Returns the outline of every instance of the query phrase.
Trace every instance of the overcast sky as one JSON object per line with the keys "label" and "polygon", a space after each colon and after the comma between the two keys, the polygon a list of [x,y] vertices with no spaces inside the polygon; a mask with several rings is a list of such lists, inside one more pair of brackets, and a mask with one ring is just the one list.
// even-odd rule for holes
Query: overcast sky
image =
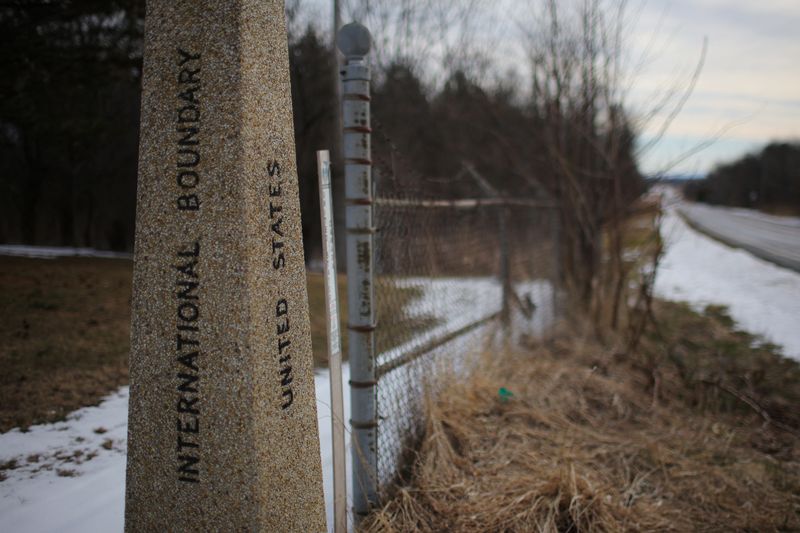
{"label": "overcast sky", "polygon": [[[629,103],[641,116],[651,110],[656,97],[673,87],[685,87],[701,56],[704,38],[708,39],[707,55],[694,92],[659,143],[640,154],[640,166],[645,173],[661,172],[703,174],[720,162],[730,161],[750,151],[758,150],[771,140],[800,140],[800,0],[629,0],[628,13],[630,67],[636,71],[629,96]],[[474,0],[442,0],[454,5],[475,5],[478,11],[477,24],[469,30],[476,41],[489,42],[499,65],[505,63],[521,72],[520,82],[525,84],[526,61],[520,37],[534,0]],[[316,21],[329,19],[331,0],[302,0]],[[640,143],[645,146],[661,128],[663,116],[650,121],[641,131]],[[689,155],[713,139],[717,140],[700,152]],[[440,33],[430,39],[443,39]]]}
{"label": "overcast sky", "polygon": [[[645,47],[653,35],[659,35],[656,56],[637,78],[632,100],[642,107],[648,95],[668,85],[678,77],[688,78],[700,55],[704,36],[708,37],[707,57],[694,93],[659,145],[642,156],[641,165],[645,172],[658,171],[685,152],[719,134],[721,138],[709,148],[679,164],[675,170],[685,172],[705,172],[717,162],[733,159],[774,139],[800,139],[800,0],[681,0],[651,1],[642,4],[632,43],[638,48]],[[643,141],[655,134],[658,126],[654,123],[643,132]]]}

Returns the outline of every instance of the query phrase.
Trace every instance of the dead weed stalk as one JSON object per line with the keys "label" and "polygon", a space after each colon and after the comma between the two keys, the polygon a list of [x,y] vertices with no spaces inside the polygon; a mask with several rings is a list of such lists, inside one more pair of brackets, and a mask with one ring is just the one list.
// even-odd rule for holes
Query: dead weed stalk
{"label": "dead weed stalk", "polygon": [[[484,364],[469,380],[453,380],[427,407],[427,429],[407,474],[385,498],[385,505],[370,515],[361,526],[364,532],[456,531],[465,532],[744,531],[771,531],[800,529],[800,456],[795,438],[776,436],[770,427],[763,428],[751,411],[703,410],[679,400],[652,402],[652,384],[629,361],[593,340],[594,336],[569,333],[537,346]],[[513,392],[513,397],[497,394],[501,387]],[[765,439],[773,443],[771,450],[757,444]],[[665,390],[673,391],[679,384],[673,379]]]}

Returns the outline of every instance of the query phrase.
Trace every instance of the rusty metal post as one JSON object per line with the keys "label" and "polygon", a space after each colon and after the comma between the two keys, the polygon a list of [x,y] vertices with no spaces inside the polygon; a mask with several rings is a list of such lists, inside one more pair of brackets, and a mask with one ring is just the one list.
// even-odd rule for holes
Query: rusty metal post
{"label": "rusty metal post", "polygon": [[[499,246],[499,258],[498,275],[502,288],[502,304],[500,316],[502,324],[506,327],[510,326],[511,310],[511,301],[513,290],[511,277],[510,250],[508,238],[509,211],[507,206],[499,205],[497,218]],[[462,160],[462,167],[489,198],[500,198],[500,193],[470,163]]]}
{"label": "rusty metal post", "polygon": [[508,233],[509,227],[509,208],[505,206],[498,206],[498,221],[499,247],[500,254],[499,276],[502,286],[502,296],[501,319],[502,324],[507,327],[510,326],[511,318],[511,297],[513,289],[511,276],[510,249]]}
{"label": "rusty metal post", "polygon": [[342,114],[345,175],[348,316],[348,346],[350,373],[353,497],[354,521],[367,514],[370,508],[377,503],[377,417],[375,357],[374,259],[373,186],[372,186],[370,108],[370,70],[365,60],[371,46],[371,38],[368,30],[360,24],[352,23],[342,27],[337,36],[337,43],[346,60],[342,73]]}

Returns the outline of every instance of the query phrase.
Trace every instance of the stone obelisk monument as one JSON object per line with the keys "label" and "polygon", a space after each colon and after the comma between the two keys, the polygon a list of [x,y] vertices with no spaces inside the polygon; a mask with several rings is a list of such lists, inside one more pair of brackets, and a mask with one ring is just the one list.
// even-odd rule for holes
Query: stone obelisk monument
{"label": "stone obelisk monument", "polygon": [[147,0],[134,283],[128,454],[125,521],[127,531],[324,531],[325,520],[295,156],[289,70],[283,0]]}

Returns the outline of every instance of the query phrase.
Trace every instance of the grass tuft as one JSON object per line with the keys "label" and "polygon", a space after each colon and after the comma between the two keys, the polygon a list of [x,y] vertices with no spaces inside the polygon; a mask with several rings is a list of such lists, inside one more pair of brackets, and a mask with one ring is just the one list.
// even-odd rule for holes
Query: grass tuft
{"label": "grass tuft", "polygon": [[[384,506],[371,514],[363,524],[363,531],[555,532],[638,531],[800,530],[800,454],[794,418],[777,407],[793,404],[800,383],[799,366],[732,328],[723,309],[694,313],[684,305],[657,303],[657,314],[659,343],[644,342],[636,353],[625,355],[612,344],[602,344],[592,335],[572,330],[488,364],[469,379],[455,380],[427,408],[426,432],[403,479],[385,495]],[[702,381],[712,376],[726,383],[736,383],[750,375],[753,396],[774,420],[767,423],[760,411]],[[678,367],[695,369],[682,375]],[[497,393],[501,389],[513,392],[512,396]],[[714,371],[727,357],[731,362]]]}

